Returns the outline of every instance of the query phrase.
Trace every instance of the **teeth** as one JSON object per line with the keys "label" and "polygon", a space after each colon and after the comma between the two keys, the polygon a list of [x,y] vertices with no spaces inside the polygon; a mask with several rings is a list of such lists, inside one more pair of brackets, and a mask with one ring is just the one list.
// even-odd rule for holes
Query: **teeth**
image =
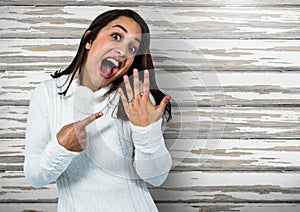
{"label": "teeth", "polygon": [[117,61],[113,58],[107,58],[107,60],[114,64],[115,67],[118,67],[119,66],[119,62]]}

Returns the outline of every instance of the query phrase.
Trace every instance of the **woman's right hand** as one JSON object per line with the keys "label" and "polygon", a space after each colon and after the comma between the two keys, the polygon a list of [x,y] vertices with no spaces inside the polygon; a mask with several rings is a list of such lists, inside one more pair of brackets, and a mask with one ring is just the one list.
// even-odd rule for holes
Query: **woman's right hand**
{"label": "woman's right hand", "polygon": [[66,125],[58,132],[57,137],[59,144],[65,148],[70,151],[78,152],[83,151],[86,147],[86,129],[85,131],[86,126],[103,115],[101,111],[97,113],[92,115],[80,121]]}

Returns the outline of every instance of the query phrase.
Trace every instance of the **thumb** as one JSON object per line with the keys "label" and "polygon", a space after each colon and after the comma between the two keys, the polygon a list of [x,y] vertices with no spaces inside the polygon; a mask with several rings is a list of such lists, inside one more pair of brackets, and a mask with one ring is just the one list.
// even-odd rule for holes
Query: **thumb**
{"label": "thumb", "polygon": [[96,113],[80,121],[79,120],[79,124],[83,127],[84,127],[88,125],[92,122],[101,117],[103,114],[102,112],[97,112],[99,113]]}
{"label": "thumb", "polygon": [[156,107],[156,111],[158,111],[162,113],[163,113],[166,107],[166,106],[170,100],[171,98],[171,96],[170,95],[166,95],[162,100],[158,106]]}

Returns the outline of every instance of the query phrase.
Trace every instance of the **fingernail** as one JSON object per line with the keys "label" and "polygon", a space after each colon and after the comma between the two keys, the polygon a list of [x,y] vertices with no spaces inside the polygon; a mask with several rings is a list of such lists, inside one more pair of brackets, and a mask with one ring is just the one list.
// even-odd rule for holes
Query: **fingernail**
{"label": "fingernail", "polygon": [[99,112],[95,114],[96,118],[98,118],[102,116],[104,114],[101,112]]}
{"label": "fingernail", "polygon": [[172,97],[170,95],[167,95],[166,97],[169,101]]}

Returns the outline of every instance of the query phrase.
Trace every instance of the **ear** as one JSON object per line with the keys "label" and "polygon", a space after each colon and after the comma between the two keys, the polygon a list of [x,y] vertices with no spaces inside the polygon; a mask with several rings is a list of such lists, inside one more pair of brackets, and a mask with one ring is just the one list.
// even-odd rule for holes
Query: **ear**
{"label": "ear", "polygon": [[[90,50],[91,46],[91,41],[90,41],[86,43],[85,48],[86,50]],[[84,37],[85,38],[92,32],[89,30],[85,32]]]}
{"label": "ear", "polygon": [[87,42],[85,46],[86,51],[87,50],[90,50],[91,46],[91,43],[89,42]]}

